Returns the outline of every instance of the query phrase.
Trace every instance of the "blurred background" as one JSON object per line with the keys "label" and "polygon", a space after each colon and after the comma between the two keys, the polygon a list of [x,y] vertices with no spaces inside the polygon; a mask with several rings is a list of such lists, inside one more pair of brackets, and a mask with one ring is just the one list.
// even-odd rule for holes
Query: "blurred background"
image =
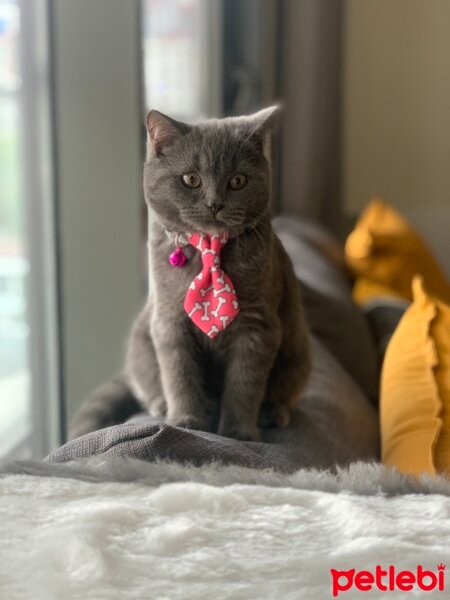
{"label": "blurred background", "polygon": [[146,296],[145,258],[146,216],[140,187],[145,143],[145,114],[151,106],[180,119],[248,113],[281,99],[285,107],[282,123],[273,143],[274,177],[273,210],[318,219],[341,238],[371,196],[378,193],[408,216],[425,236],[448,274],[450,270],[450,8],[449,0],[151,0],[0,0],[0,457],[43,456],[64,441],[67,421],[88,392],[120,369],[129,325]]}

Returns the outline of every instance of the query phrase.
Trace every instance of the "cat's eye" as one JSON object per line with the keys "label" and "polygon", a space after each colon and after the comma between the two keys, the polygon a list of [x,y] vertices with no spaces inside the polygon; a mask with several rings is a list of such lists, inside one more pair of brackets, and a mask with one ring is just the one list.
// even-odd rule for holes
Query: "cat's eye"
{"label": "cat's eye", "polygon": [[229,183],[229,187],[234,190],[238,190],[243,188],[247,183],[247,178],[245,175],[241,174],[237,174],[230,178]]}
{"label": "cat's eye", "polygon": [[199,175],[198,174],[194,172],[189,172],[191,173],[184,174],[182,177],[182,181],[186,187],[193,188],[197,188],[199,187],[201,183],[201,179]]}

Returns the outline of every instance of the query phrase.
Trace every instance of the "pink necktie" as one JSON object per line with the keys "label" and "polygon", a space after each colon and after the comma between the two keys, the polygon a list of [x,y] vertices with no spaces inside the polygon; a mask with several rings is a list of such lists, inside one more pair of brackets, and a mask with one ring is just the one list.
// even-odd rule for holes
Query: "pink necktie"
{"label": "pink necktie", "polygon": [[202,253],[202,270],[194,279],[190,285],[185,298],[184,307],[188,315],[194,323],[198,327],[212,339],[228,326],[239,312],[237,297],[234,287],[230,279],[221,267],[220,252],[229,239],[227,234],[215,234],[210,236],[205,234],[194,233],[187,236],[188,242]]}

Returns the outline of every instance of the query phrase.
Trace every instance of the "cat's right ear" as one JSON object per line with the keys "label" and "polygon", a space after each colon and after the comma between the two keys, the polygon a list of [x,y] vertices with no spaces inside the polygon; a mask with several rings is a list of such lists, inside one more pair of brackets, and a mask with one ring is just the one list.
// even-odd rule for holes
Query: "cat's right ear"
{"label": "cat's right ear", "polygon": [[179,122],[163,114],[156,110],[153,110],[148,113],[147,120],[147,127],[149,138],[148,151],[153,153],[154,155],[159,156],[181,136],[186,134],[189,130],[189,126],[185,123]]}

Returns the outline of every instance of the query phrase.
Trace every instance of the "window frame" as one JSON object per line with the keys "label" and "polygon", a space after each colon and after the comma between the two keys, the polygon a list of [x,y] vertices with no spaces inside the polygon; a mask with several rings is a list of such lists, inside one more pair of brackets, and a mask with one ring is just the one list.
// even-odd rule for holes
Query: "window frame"
{"label": "window frame", "polygon": [[48,0],[18,0],[21,18],[21,35],[20,42],[22,82],[19,99],[22,117],[22,149],[23,187],[25,210],[25,235],[30,268],[27,286],[28,321],[30,326],[29,353],[29,365],[31,378],[30,395],[31,427],[30,435],[33,457],[43,457],[60,444],[62,437],[61,427],[63,411],[61,399],[61,378],[58,276],[58,242],[56,234],[56,209],[54,191],[54,165],[53,126],[51,116],[53,112],[51,65],[51,29]]}

